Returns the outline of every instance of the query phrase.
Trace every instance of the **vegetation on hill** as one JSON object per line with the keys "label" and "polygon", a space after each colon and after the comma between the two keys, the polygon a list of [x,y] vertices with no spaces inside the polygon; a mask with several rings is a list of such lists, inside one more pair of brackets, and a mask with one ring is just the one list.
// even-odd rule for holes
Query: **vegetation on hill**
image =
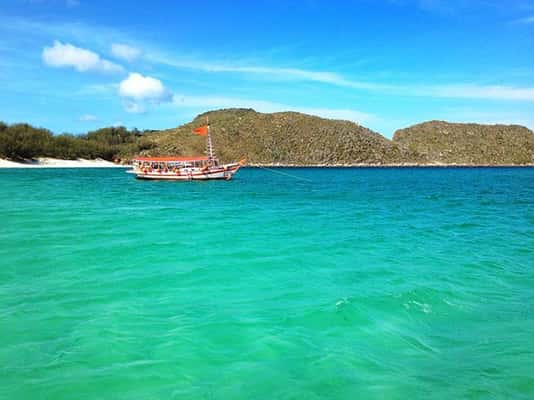
{"label": "vegetation on hill", "polygon": [[213,141],[220,159],[225,162],[238,160],[245,157],[249,163],[268,164],[319,165],[350,164],[379,164],[398,163],[408,159],[419,160],[418,156],[411,153],[375,132],[350,121],[330,120],[294,112],[259,113],[251,109],[227,109],[204,113],[196,117],[192,122],[173,129],[156,132],[148,135],[157,145],[146,154],[176,154],[180,155],[201,154],[204,150],[205,142],[203,138],[191,134],[193,128],[204,124],[208,116],[212,131]]}
{"label": "vegetation on hill", "polygon": [[218,157],[223,163],[245,158],[252,164],[290,165],[413,164],[453,164],[476,165],[534,164],[534,133],[527,128],[515,125],[493,125],[459,124],[435,121],[427,122],[397,131],[392,141],[354,122],[326,119],[294,112],[259,113],[251,109],[227,109],[208,112],[198,116],[191,122],[173,129],[141,132],[120,127],[104,128],[81,135],[53,135],[50,131],[25,124],[8,125],[0,122],[0,158],[25,159],[46,156],[67,159],[83,158],[128,159],[138,154],[155,156],[170,155],[184,156],[203,154],[205,150],[205,137],[191,134],[194,128],[205,124],[207,116],[212,128],[211,133]]}
{"label": "vegetation on hill", "polygon": [[534,133],[525,127],[514,125],[490,125],[451,123],[440,121],[430,121],[396,131],[392,140],[409,151],[417,153],[432,163],[486,165],[521,164],[534,163]]}
{"label": "vegetation on hill", "polygon": [[123,127],[116,127],[104,128],[81,135],[63,134],[54,136],[50,131],[42,128],[36,128],[26,124],[14,124],[10,125],[0,122],[0,157],[15,160],[29,159],[42,156],[64,159],[74,159],[81,158],[92,159],[99,158],[110,160],[131,155],[150,148],[153,144],[144,137],[141,132],[134,129],[130,131]]}

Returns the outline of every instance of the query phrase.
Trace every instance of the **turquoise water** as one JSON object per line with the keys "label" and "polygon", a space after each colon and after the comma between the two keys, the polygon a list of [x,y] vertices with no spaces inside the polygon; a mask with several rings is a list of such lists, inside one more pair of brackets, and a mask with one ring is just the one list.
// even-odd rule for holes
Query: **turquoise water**
{"label": "turquoise water", "polygon": [[232,182],[151,182],[137,181],[120,170],[0,170],[0,399],[355,399],[534,398],[534,169],[278,169],[302,179],[255,169],[242,169]]}

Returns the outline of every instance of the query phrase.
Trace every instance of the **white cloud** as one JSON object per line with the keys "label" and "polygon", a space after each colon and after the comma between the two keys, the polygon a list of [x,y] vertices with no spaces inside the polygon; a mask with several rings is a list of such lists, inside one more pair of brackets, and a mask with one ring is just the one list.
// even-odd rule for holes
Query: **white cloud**
{"label": "white cloud", "polygon": [[358,89],[375,90],[385,90],[392,86],[377,83],[349,80],[337,73],[326,71],[315,71],[296,68],[273,67],[261,66],[245,66],[224,64],[216,61],[212,62],[207,62],[188,59],[177,59],[170,56],[152,53],[145,55],[149,61],[181,69],[191,69],[205,72],[220,73],[236,73],[262,76],[278,80],[309,81],[333,85]]}
{"label": "white cloud", "polygon": [[482,99],[497,100],[520,101],[534,101],[534,87],[524,87],[502,86],[497,85],[489,86],[470,84],[453,84],[447,85],[421,87],[415,87],[414,93],[421,96],[437,97],[442,98],[459,98]]}
{"label": "white cloud", "polygon": [[138,73],[130,73],[127,78],[120,82],[119,91],[120,96],[138,101],[148,101],[153,103],[157,103],[169,101],[172,99],[172,95],[165,87],[160,80],[149,76],[144,76]]}
{"label": "white cloud", "polygon": [[295,68],[282,68],[259,66],[247,66],[227,65],[216,62],[211,63],[150,55],[148,57],[151,61],[183,69],[190,69],[215,73],[237,73],[254,75],[277,80],[308,81],[348,88],[399,96],[443,98],[462,98],[516,101],[534,101],[534,87],[516,87],[504,85],[482,85],[467,83],[456,83],[445,85],[423,85],[419,84],[407,85],[394,85],[362,81],[349,79],[337,73],[325,71],[314,71]]}
{"label": "white cloud", "polygon": [[86,122],[90,122],[97,121],[98,119],[97,117],[91,114],[85,114],[79,117],[79,121]]}
{"label": "white cloud", "polygon": [[116,43],[111,44],[111,50],[112,54],[116,57],[130,62],[137,58],[142,52],[138,49],[124,44]]}
{"label": "white cloud", "polygon": [[155,78],[137,73],[130,73],[127,78],[120,82],[119,87],[119,95],[125,99],[123,105],[126,112],[133,113],[146,113],[148,105],[153,104],[158,104],[171,101],[172,99],[172,93],[165,87],[161,81]]}
{"label": "white cloud", "polygon": [[[208,62],[201,60],[189,58],[178,58],[155,49],[145,52],[144,56],[149,62],[171,66],[180,69],[188,69],[212,73],[232,73],[258,76],[262,79],[314,82],[318,83],[393,96],[441,98],[482,99],[500,101],[515,101],[530,102],[534,101],[534,87],[516,87],[509,85],[484,85],[467,82],[451,82],[450,84],[436,85],[414,82],[410,84],[386,84],[374,81],[365,81],[354,79],[332,71],[318,71],[296,68],[275,67],[262,65],[248,65],[239,61],[233,64],[228,64],[216,60]],[[11,18],[7,19],[0,16],[0,25],[16,32],[42,32],[48,35],[66,35],[70,33],[81,40],[93,40],[101,45],[112,40],[115,44],[126,43],[132,39],[115,30],[81,24],[51,24],[23,18]],[[518,20],[524,23],[534,23],[534,15]],[[405,0],[392,0],[401,3]],[[148,44],[144,46],[149,48]]]}
{"label": "white cloud", "polygon": [[81,72],[94,71],[108,73],[122,72],[124,70],[121,66],[107,60],[101,58],[98,54],[86,49],[80,48],[68,43],[64,43],[55,40],[52,47],[44,47],[42,54],[42,58],[45,64],[50,66],[59,68],[64,67],[72,67]]}

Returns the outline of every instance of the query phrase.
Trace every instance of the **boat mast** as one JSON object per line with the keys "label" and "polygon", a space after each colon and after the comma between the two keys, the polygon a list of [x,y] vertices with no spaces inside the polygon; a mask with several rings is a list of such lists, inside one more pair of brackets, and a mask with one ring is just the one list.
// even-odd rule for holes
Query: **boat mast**
{"label": "boat mast", "polygon": [[207,131],[207,149],[208,163],[209,165],[213,165],[214,157],[215,159],[214,154],[212,141],[210,131],[209,121],[209,117],[207,116],[206,115]]}

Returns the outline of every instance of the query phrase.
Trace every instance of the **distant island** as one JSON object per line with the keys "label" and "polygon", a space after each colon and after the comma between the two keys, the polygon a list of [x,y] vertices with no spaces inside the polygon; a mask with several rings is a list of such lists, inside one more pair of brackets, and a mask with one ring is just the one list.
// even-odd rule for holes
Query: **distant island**
{"label": "distant island", "polygon": [[396,131],[392,141],[369,129],[349,121],[332,120],[294,112],[260,113],[250,109],[223,109],[200,114],[191,122],[173,129],[140,131],[117,127],[104,128],[81,135],[53,135],[50,131],[25,124],[6,124],[0,122],[0,158],[17,161],[46,157],[70,160],[79,159],[98,159],[126,163],[135,155],[184,155],[201,154],[205,151],[203,139],[191,134],[193,128],[203,124],[207,115],[213,128],[212,133],[218,152],[218,156],[223,162],[247,157],[249,165],[272,166],[435,166],[443,165],[488,166],[510,165],[517,166],[534,165],[534,133],[526,127],[515,125],[488,125],[453,123],[438,121],[426,122]]}

